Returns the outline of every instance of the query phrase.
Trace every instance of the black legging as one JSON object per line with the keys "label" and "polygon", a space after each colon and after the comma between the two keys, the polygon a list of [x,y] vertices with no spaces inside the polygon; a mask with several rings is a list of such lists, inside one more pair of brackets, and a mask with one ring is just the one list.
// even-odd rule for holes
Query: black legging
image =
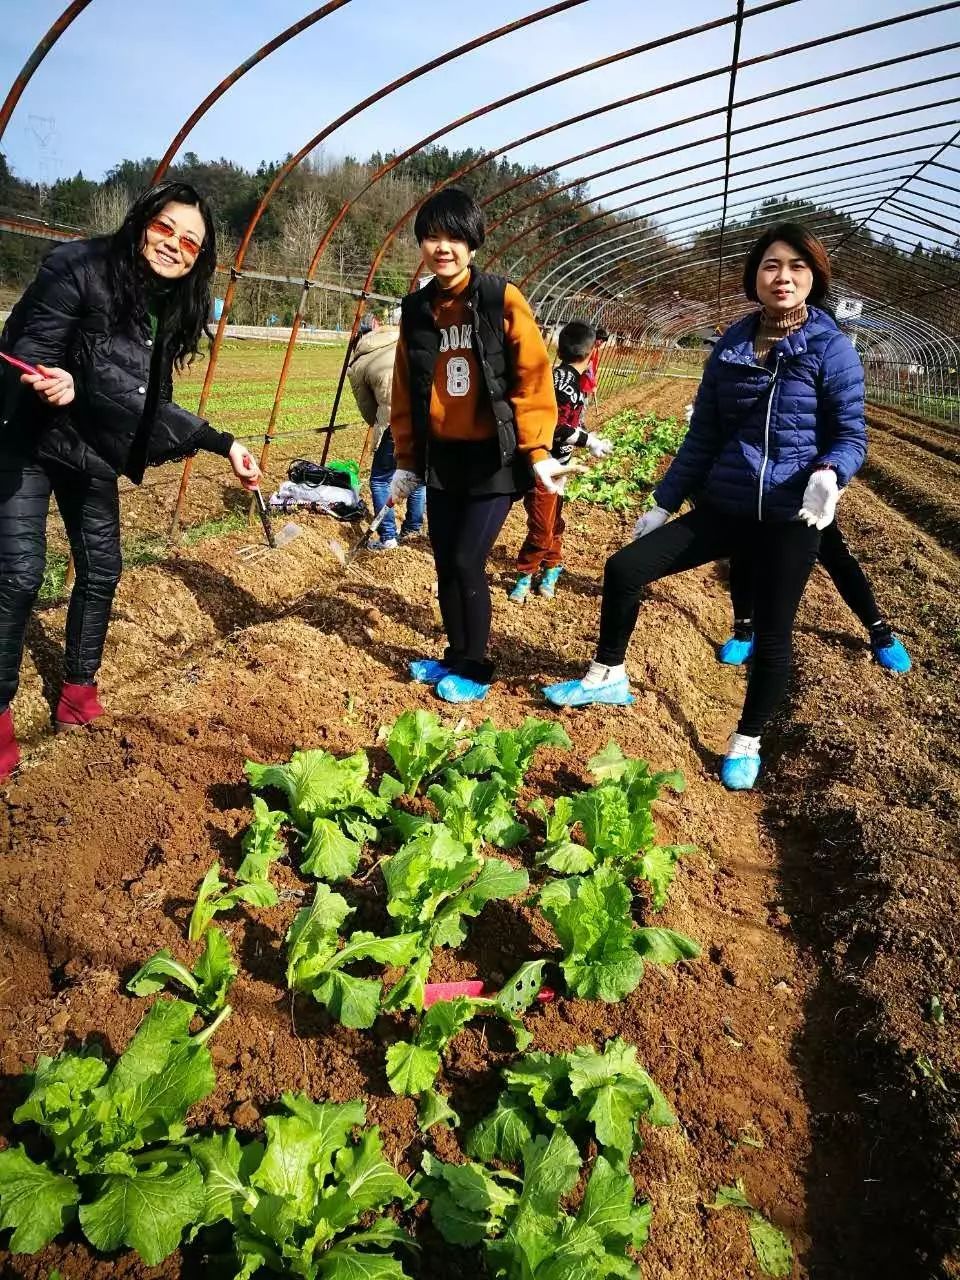
{"label": "black legging", "polygon": [[514,501],[513,495],[469,496],[428,487],[427,494],[428,529],[437,573],[439,605],[448,642],[443,660],[458,674],[483,682],[489,682],[494,668],[486,656],[491,620],[491,598],[486,573],[486,561]]}
{"label": "black legging", "polygon": [[69,602],[66,626],[65,679],[72,683],[91,683],[100,667],[114,593],[122,571],[117,480],[100,479],[54,463],[21,461],[4,457],[0,461],[0,710],[6,710],[17,689],[27,622],[43,580],[46,549],[46,523],[52,491],[56,499],[67,532],[76,567],[76,579]]}
{"label": "black legging", "polygon": [[[644,587],[658,579],[752,550],[755,568],[755,652],[738,729],[744,735],[759,736],[785,694],[792,661],[792,629],[799,602],[817,556],[820,533],[801,522],[759,522],[726,517],[702,506],[629,544],[606,561],[597,661],[607,665],[622,664],[636,623]],[[649,644],[656,644],[656,636],[651,634]]]}
{"label": "black legging", "polygon": [[[863,569],[849,548],[835,520],[822,531],[818,561],[827,572],[845,603],[868,631],[877,629],[876,624],[885,622]],[[732,556],[730,564],[730,591],[736,625],[742,629],[750,624],[753,615],[754,585],[752,551],[748,550],[745,554]]]}

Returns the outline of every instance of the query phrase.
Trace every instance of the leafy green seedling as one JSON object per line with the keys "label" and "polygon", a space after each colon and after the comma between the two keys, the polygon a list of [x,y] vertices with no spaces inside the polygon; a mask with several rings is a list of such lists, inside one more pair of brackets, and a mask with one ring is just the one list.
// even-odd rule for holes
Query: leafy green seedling
{"label": "leafy green seedling", "polygon": [[409,710],[400,715],[387,735],[387,750],[397,770],[403,786],[402,794],[414,795],[424,779],[437,773],[451,757],[455,749],[456,733],[442,725],[436,713],[420,710]]}
{"label": "leafy green seedling", "polygon": [[668,929],[634,926],[630,916],[631,892],[613,866],[603,865],[591,874],[550,882],[540,891],[539,905],[556,932],[564,953],[561,965],[568,987],[572,994],[585,998],[598,998],[614,1004],[636,989],[642,979],[645,960],[662,965],[699,956],[698,944],[684,935]]}
{"label": "leafy green seedling", "polygon": [[423,1016],[418,1032],[412,1042],[398,1041],[388,1048],[386,1057],[388,1082],[393,1092],[403,1096],[418,1096],[420,1100],[420,1127],[424,1130],[441,1121],[456,1125],[460,1121],[447,1102],[433,1087],[441,1066],[441,1056],[451,1041],[474,1017],[489,1013],[507,1021],[513,1031],[518,1048],[524,1049],[532,1039],[519,1016],[533,1003],[542,986],[543,961],[525,963],[504,985],[503,991],[494,997],[460,996],[433,1004]]}
{"label": "leafy green seedling", "polygon": [[172,980],[188,990],[199,1008],[206,1015],[217,1013],[225,1007],[230,987],[238,971],[234,964],[228,939],[221,930],[210,926],[204,936],[204,949],[193,971],[177,960],[166,950],[159,951],[149,958],[127,983],[127,990],[138,996],[149,996],[161,990]]}
{"label": "leafy green seedling", "polygon": [[287,980],[291,989],[308,992],[345,1026],[364,1029],[372,1026],[380,1009],[382,984],[380,979],[361,978],[343,971],[348,964],[362,960],[395,966],[409,965],[422,945],[421,934],[412,932],[383,938],[368,932],[355,932],[341,944],[340,929],[353,910],[342,896],[321,882],[311,904],[297,913],[287,934]]}
{"label": "leafy green seedling", "polygon": [[269,866],[286,854],[286,848],[279,836],[280,826],[288,820],[285,811],[272,811],[261,797],[255,796],[253,800],[254,818],[243,838],[242,845],[243,859],[237,871],[237,879],[244,882],[266,881],[269,877]]}
{"label": "leafy green seedling", "polygon": [[95,1047],[65,1051],[54,1059],[41,1055],[30,1078],[30,1093],[13,1114],[14,1123],[34,1125],[51,1150],[45,1161],[35,1161],[19,1145],[0,1152],[0,1229],[12,1229],[11,1249],[32,1253],[49,1243],[76,1218],[90,1244],[107,1253],[126,1245],[135,1249],[149,1266],[157,1265],[177,1247],[185,1231],[200,1221],[204,1202],[202,1174],[183,1138],[187,1110],[214,1089],[215,1075],[207,1043],[230,1012],[228,1005],[198,1036],[189,1033],[196,1006],[177,1000],[160,999],[153,1004],[124,1053],[111,1067]]}
{"label": "leafy green seedling", "polygon": [[[679,857],[696,849],[690,845],[661,846],[657,841],[652,806],[665,785],[682,792],[686,783],[679,772],[652,773],[646,761],[624,757],[618,745],[612,742],[588,763],[598,785],[571,796],[558,796],[551,813],[542,799],[535,801],[532,807],[546,823],[546,839],[536,861],[562,874],[578,874],[604,864],[614,865],[625,878],[639,877],[650,883],[654,909],[664,907]],[[574,842],[571,830],[578,824],[585,843]]]}
{"label": "leafy green seedling", "polygon": [[572,744],[564,729],[556,721],[527,717],[518,729],[498,730],[489,719],[475,731],[468,751],[456,760],[453,768],[467,775],[477,777],[489,775],[511,797],[517,794],[538,747],[549,746],[569,750]]}
{"label": "leafy green seedling", "polygon": [[432,1221],[447,1242],[459,1245],[484,1245],[489,1273],[508,1280],[564,1280],[568,1278],[636,1275],[636,1264],[626,1255],[626,1248],[639,1249],[648,1241],[650,1206],[635,1203],[635,1190],[631,1173],[613,1167],[601,1154],[594,1162],[577,1215],[563,1212],[560,1201],[573,1190],[580,1177],[581,1159],[574,1142],[560,1126],[548,1136],[539,1136],[524,1144],[521,1155],[523,1177],[476,1163],[462,1165],[446,1164],[427,1152],[422,1159],[423,1176],[416,1182],[416,1190],[430,1201]]}
{"label": "leafy green seedling", "polygon": [[468,1155],[487,1162],[495,1157],[514,1164],[520,1159],[524,1144],[538,1134],[547,1134],[560,1123],[575,1137],[592,1135],[609,1161],[623,1168],[640,1145],[639,1127],[641,1121],[660,1127],[677,1123],[671,1107],[654,1081],[636,1059],[636,1048],[618,1038],[607,1043],[601,1053],[586,1045],[564,1054],[530,1053],[502,1072],[505,1085],[493,1110],[470,1131],[464,1148]]}
{"label": "leafy green seedling", "polygon": [[233,909],[242,902],[259,907],[273,907],[278,901],[276,890],[267,881],[256,881],[244,884],[239,884],[228,890],[226,882],[221,880],[219,862],[214,862],[201,883],[189,923],[188,936],[190,941],[197,941],[202,938],[216,915]]}

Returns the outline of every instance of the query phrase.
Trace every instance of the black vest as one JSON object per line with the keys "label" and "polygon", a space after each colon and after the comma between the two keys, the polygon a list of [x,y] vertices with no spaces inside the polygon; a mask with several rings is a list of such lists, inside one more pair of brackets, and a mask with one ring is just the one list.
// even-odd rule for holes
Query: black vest
{"label": "black vest", "polygon": [[[517,454],[517,437],[513,408],[506,396],[514,378],[509,365],[504,332],[504,298],[507,279],[482,272],[471,266],[471,277],[464,300],[471,314],[474,353],[482,372],[484,385],[496,421],[501,467],[511,467]],[[430,420],[430,403],[436,362],[439,354],[440,334],[431,309],[440,289],[434,278],[427,286],[402,298],[401,331],[406,344],[410,376],[411,411],[416,470],[421,476],[426,473]]]}

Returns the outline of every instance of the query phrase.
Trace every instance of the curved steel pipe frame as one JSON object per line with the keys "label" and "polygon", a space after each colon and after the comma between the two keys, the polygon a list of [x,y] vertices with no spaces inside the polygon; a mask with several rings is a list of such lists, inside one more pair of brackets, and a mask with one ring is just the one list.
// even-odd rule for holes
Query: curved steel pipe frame
{"label": "curved steel pipe frame", "polygon": [[[407,159],[461,127],[551,88],[661,47],[732,26],[733,48],[730,61],[562,119],[479,153],[416,200],[387,233],[369,263],[358,300],[322,451],[326,459],[352,344],[377,273],[396,238],[427,196],[515,149],[592,119],[721,77],[727,78],[725,105],[669,120],[602,143],[501,184],[482,200],[486,207],[513,197],[487,230],[506,233],[484,265],[507,261],[528,295],[547,334],[570,307],[610,323],[621,337],[602,354],[600,385],[623,376],[642,377],[676,359],[676,342],[687,333],[729,320],[747,309],[730,259],[752,240],[750,216],[769,181],[771,156],[794,139],[734,150],[734,141],[752,131],[944,84],[960,77],[956,70],[862,93],[737,126],[734,114],[786,96],[960,49],[958,40],[855,66],[746,98],[736,98],[737,74],[755,66],[960,8],[960,0],[941,2],[741,59],[741,35],[748,19],[796,4],[800,0],[767,0],[750,8],[736,0],[729,14],[575,67],[477,107],[393,155],[345,199],[324,230],[299,285],[299,297],[263,441],[260,465],[267,467],[307,298],[333,237],[360,199]],[[947,330],[956,327],[955,282],[918,260],[900,294],[881,303],[874,295],[880,279],[870,232],[910,251],[918,238],[929,250],[951,253],[960,227],[955,166],[947,162],[960,137],[957,120],[922,120],[904,129],[910,117],[954,107],[960,97],[948,97],[803,132],[804,140],[824,139],[825,145],[789,161],[815,161],[817,182],[792,179],[781,211],[829,202],[823,216],[809,215],[835,263],[836,291],[863,303],[863,324],[857,335],[869,377],[878,394],[922,400],[921,386],[955,396],[960,344]],[[368,95],[323,128],[281,166],[249,219],[234,259],[200,397],[201,414],[208,402],[229,315],[257,225],[280,187],[313,149],[374,103],[431,72],[510,34],[582,5],[587,0],[560,0],[443,53]],[[290,41],[351,2],[328,0],[250,55],[210,92],[175,133],[153,175],[159,182],[198,121],[250,70]],[[723,130],[612,164],[524,196],[522,189],[550,172],[559,174],[582,161],[723,115]],[[0,106],[0,136],[43,57],[91,0],[73,0],[35,49]],[[636,180],[532,219],[529,212],[574,188],[634,168]],[[719,153],[678,168],[649,173],[658,161],[719,146]],[[687,246],[700,233],[718,230],[720,251],[693,259]],[[192,463],[183,469],[170,532],[178,536]],[[892,130],[850,142],[841,141],[845,132],[889,122]],[[6,220],[12,230],[44,235],[43,226]],[[551,230],[551,224],[584,210],[573,226]],[[629,192],[631,202],[604,208],[604,201]],[[912,145],[875,151],[885,143],[909,139]],[[947,128],[953,131],[932,143],[922,136]],[[744,167],[743,158],[760,153],[765,163]],[[740,214],[749,218],[746,227],[730,221]],[[820,163],[840,151],[844,159]]]}

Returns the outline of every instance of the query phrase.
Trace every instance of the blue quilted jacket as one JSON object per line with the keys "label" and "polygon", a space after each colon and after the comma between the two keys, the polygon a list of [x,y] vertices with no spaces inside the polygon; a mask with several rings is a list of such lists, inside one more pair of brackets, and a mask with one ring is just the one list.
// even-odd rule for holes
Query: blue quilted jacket
{"label": "blue quilted jacket", "polygon": [[861,465],[866,453],[863,368],[854,347],[826,311],[812,306],[803,328],[781,339],[773,349],[769,366],[756,364],[753,341],[759,322],[759,311],[731,325],[719,340],[706,364],[689,429],[675,459],[653,494],[657,504],[674,513],[690,497],[728,515],[775,522],[796,519],[806,484],[814,467],[830,463],[835,469],[841,488],[847,485]]}

